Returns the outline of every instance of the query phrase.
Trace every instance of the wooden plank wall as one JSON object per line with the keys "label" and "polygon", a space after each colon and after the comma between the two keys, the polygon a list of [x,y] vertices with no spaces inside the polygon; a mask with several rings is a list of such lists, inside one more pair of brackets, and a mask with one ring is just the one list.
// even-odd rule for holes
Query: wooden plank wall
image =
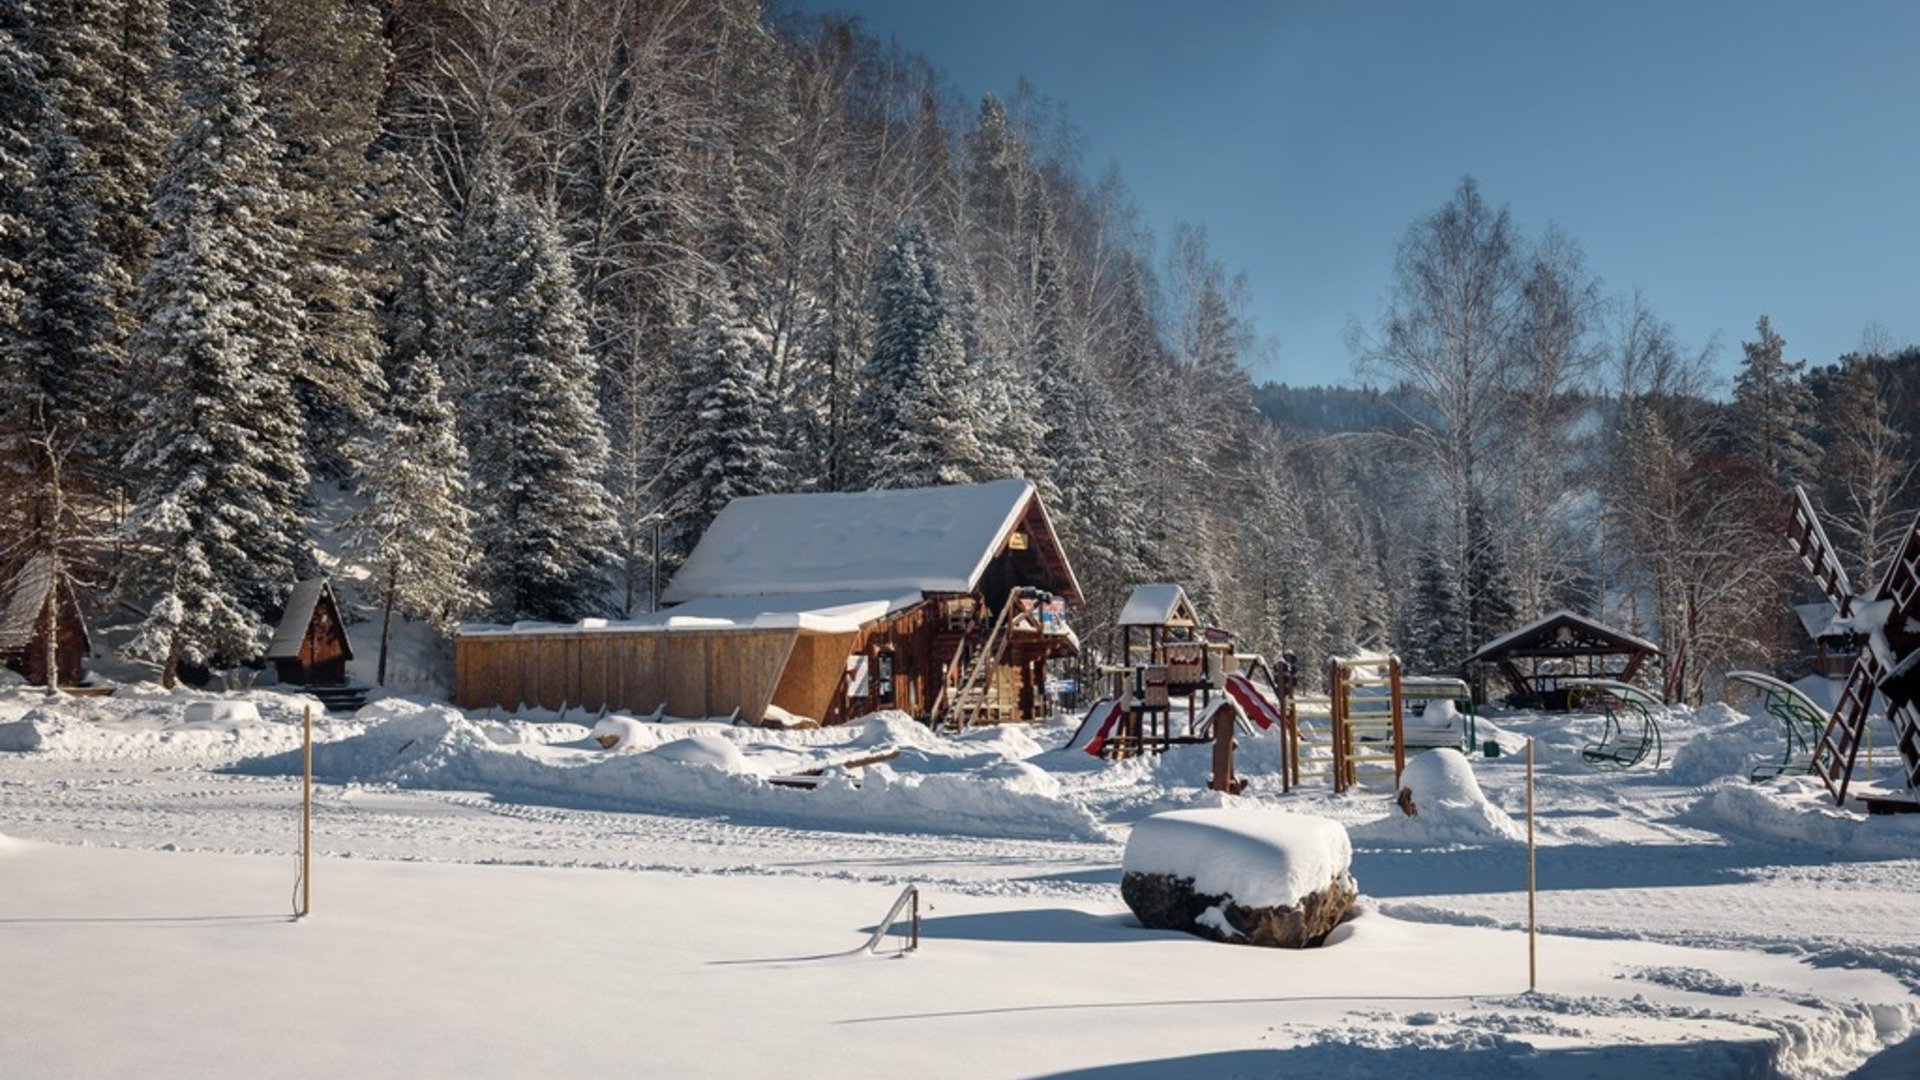
{"label": "wooden plank wall", "polygon": [[457,636],[455,653],[456,703],[467,708],[611,709],[647,715],[664,705],[667,714],[686,717],[726,716],[738,709],[741,717],[755,723],[764,716],[799,636],[793,629],[720,632],[490,635]]}

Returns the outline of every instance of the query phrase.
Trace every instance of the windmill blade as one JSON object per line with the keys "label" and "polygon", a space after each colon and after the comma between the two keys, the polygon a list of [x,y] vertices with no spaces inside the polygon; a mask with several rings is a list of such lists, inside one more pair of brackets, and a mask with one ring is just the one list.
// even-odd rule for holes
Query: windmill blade
{"label": "windmill blade", "polygon": [[1882,580],[1875,598],[1893,600],[1893,609],[1886,624],[1888,634],[1904,639],[1909,646],[1920,646],[1920,512],[1916,514]]}
{"label": "windmill blade", "polygon": [[1854,597],[1850,581],[1833,545],[1828,538],[1803,487],[1796,485],[1788,532],[1789,542],[1805,567],[1812,572],[1826,596],[1834,605],[1841,618],[1851,617]]}
{"label": "windmill blade", "polygon": [[1827,724],[1813,753],[1812,772],[1820,777],[1838,806],[1844,804],[1854,765],[1866,733],[1869,708],[1876,689],[1886,674],[1886,669],[1872,649],[1864,649],[1853,667]]}

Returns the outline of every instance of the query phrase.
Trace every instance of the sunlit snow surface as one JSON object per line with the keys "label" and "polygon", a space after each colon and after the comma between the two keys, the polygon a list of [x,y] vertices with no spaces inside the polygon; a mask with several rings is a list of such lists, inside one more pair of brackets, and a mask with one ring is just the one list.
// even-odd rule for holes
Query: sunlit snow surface
{"label": "sunlit snow surface", "polygon": [[[1243,735],[1238,771],[1253,783],[1239,798],[1207,793],[1208,748],[1115,765],[1060,750],[1072,726],[990,730],[946,740],[899,716],[833,729],[779,731],[616,717],[617,749],[592,739],[596,716],[500,716],[393,698],[318,724],[315,918],[288,924],[297,824],[299,719],[305,698],[248,693],[259,720],[196,695],[135,686],[116,698],[52,701],[16,686],[0,690],[0,886],[0,948],[9,976],[0,1076],[323,1076],[731,1075],[1146,1076],[1841,1076],[1911,1033],[1920,969],[1920,818],[1865,818],[1833,809],[1806,779],[1749,785],[1746,770],[1780,749],[1767,724],[1716,705],[1668,718],[1669,767],[1597,773],[1579,759],[1597,717],[1518,714],[1481,724],[1511,749],[1536,738],[1541,994],[1526,995],[1525,874],[1523,758],[1465,759],[1481,798],[1464,789],[1456,767],[1415,763],[1433,828],[1403,818],[1385,774],[1338,798],[1319,783],[1282,795],[1271,737]],[[1363,911],[1321,951],[1285,955],[1138,929],[1118,899],[1119,856],[1131,823],[1159,811],[1216,806],[1286,810],[1329,817],[1349,827]],[[856,947],[905,883],[923,887],[923,948],[909,958],[815,957]],[[1913,1076],[1910,1045],[1868,1066],[1877,1076]],[[768,781],[815,772],[811,791]]]}

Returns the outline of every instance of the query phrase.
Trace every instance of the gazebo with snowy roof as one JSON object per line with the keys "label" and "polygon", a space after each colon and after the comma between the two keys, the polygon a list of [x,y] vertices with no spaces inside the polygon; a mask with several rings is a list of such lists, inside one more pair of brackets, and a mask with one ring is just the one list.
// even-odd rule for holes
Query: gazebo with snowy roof
{"label": "gazebo with snowy roof", "polygon": [[570,625],[463,626],[456,636],[456,699],[462,706],[608,709],[691,718],[733,716],[748,722],[840,722],[881,709],[898,709],[926,719],[953,705],[964,688],[974,715],[987,720],[1032,719],[1043,708],[1044,663],[1078,649],[1064,609],[1083,600],[1076,578],[1034,486],[1021,478],[986,483],[885,491],[767,495],[735,499],[716,517],[661,598],[670,607],[629,621],[589,620]]}
{"label": "gazebo with snowy roof", "polygon": [[1567,681],[1577,679],[1604,679],[1630,683],[1648,660],[1661,656],[1661,650],[1649,641],[1566,609],[1543,617],[1483,645],[1465,660],[1467,669],[1498,670],[1512,688],[1507,701],[1516,707],[1564,710],[1567,706]]}

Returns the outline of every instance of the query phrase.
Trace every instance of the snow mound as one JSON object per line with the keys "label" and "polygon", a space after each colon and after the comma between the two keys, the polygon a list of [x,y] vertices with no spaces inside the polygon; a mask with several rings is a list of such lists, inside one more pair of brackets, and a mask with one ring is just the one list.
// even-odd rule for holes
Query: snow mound
{"label": "snow mound", "polygon": [[1833,806],[1823,785],[1810,777],[1791,777],[1764,784],[1749,783],[1744,780],[1723,782],[1693,806],[1690,816],[1694,823],[1715,831],[1860,859],[1906,859],[1920,849],[1920,815],[1869,816]]}
{"label": "snow mound", "polygon": [[[9,722],[0,722],[0,752],[34,753],[63,760],[88,761],[141,758],[188,758],[228,760],[299,745],[302,735],[299,718],[312,699],[258,691],[239,696],[160,691],[124,690],[110,698],[35,698],[37,704]],[[316,714],[316,727],[325,735],[353,725]]]}
{"label": "snow mound", "polygon": [[1415,813],[1412,817],[1399,810],[1384,819],[1359,826],[1353,831],[1360,839],[1377,842],[1424,845],[1470,844],[1523,839],[1523,828],[1485,796],[1465,755],[1449,747],[1422,752],[1409,759],[1401,777],[1402,801],[1410,800]]}
{"label": "snow mound", "polygon": [[213,700],[189,701],[183,709],[183,718],[186,723],[216,724],[263,723],[260,711],[251,701]]}
{"label": "snow mound", "polygon": [[1315,816],[1257,809],[1198,809],[1168,812],[1147,817],[1134,826],[1123,855],[1123,874],[1154,874],[1191,879],[1195,894],[1230,897],[1242,907],[1280,907],[1297,905],[1300,899],[1348,876],[1353,852],[1346,829],[1335,821]]}
{"label": "snow mound", "polygon": [[[647,752],[606,754],[579,725],[474,721],[455,708],[394,701],[381,703],[386,719],[366,731],[315,747],[315,774],[329,781],[386,783],[427,789],[487,792],[501,801],[599,810],[646,811],[739,818],[785,826],[972,835],[1032,839],[1106,840],[1108,836],[1086,809],[1059,796],[1057,780],[1037,769],[991,755],[978,768],[918,775],[871,764],[857,774],[830,769],[817,787],[805,790],[769,784],[760,755],[747,755],[729,735],[708,731],[665,740],[645,731],[658,746]],[[289,752],[241,762],[235,772],[286,776],[300,769],[299,753]],[[917,723],[869,723],[852,741],[854,750],[885,734],[919,731],[940,742]],[[788,747],[782,765],[828,764],[830,759],[798,759]],[[844,740],[832,750],[842,758],[850,747]],[[688,730],[682,725],[665,725],[661,732]],[[795,733],[818,738],[820,731]]]}
{"label": "snow mound", "polygon": [[1754,767],[1767,759],[1778,761],[1785,749],[1785,733],[1781,722],[1763,714],[1750,717],[1722,703],[1711,703],[1689,713],[1675,712],[1686,719],[1672,733],[1679,744],[1673,755],[1669,775],[1677,783],[1702,787],[1726,777],[1745,779]]}
{"label": "snow mound", "polygon": [[657,735],[648,724],[629,716],[611,715],[599,719],[591,729],[591,736],[608,749],[630,749],[652,745],[658,741]]}
{"label": "snow mound", "polygon": [[696,735],[663,743],[650,752],[654,757],[676,763],[713,768],[729,774],[759,774],[750,765],[738,746],[731,740],[716,735]]}

